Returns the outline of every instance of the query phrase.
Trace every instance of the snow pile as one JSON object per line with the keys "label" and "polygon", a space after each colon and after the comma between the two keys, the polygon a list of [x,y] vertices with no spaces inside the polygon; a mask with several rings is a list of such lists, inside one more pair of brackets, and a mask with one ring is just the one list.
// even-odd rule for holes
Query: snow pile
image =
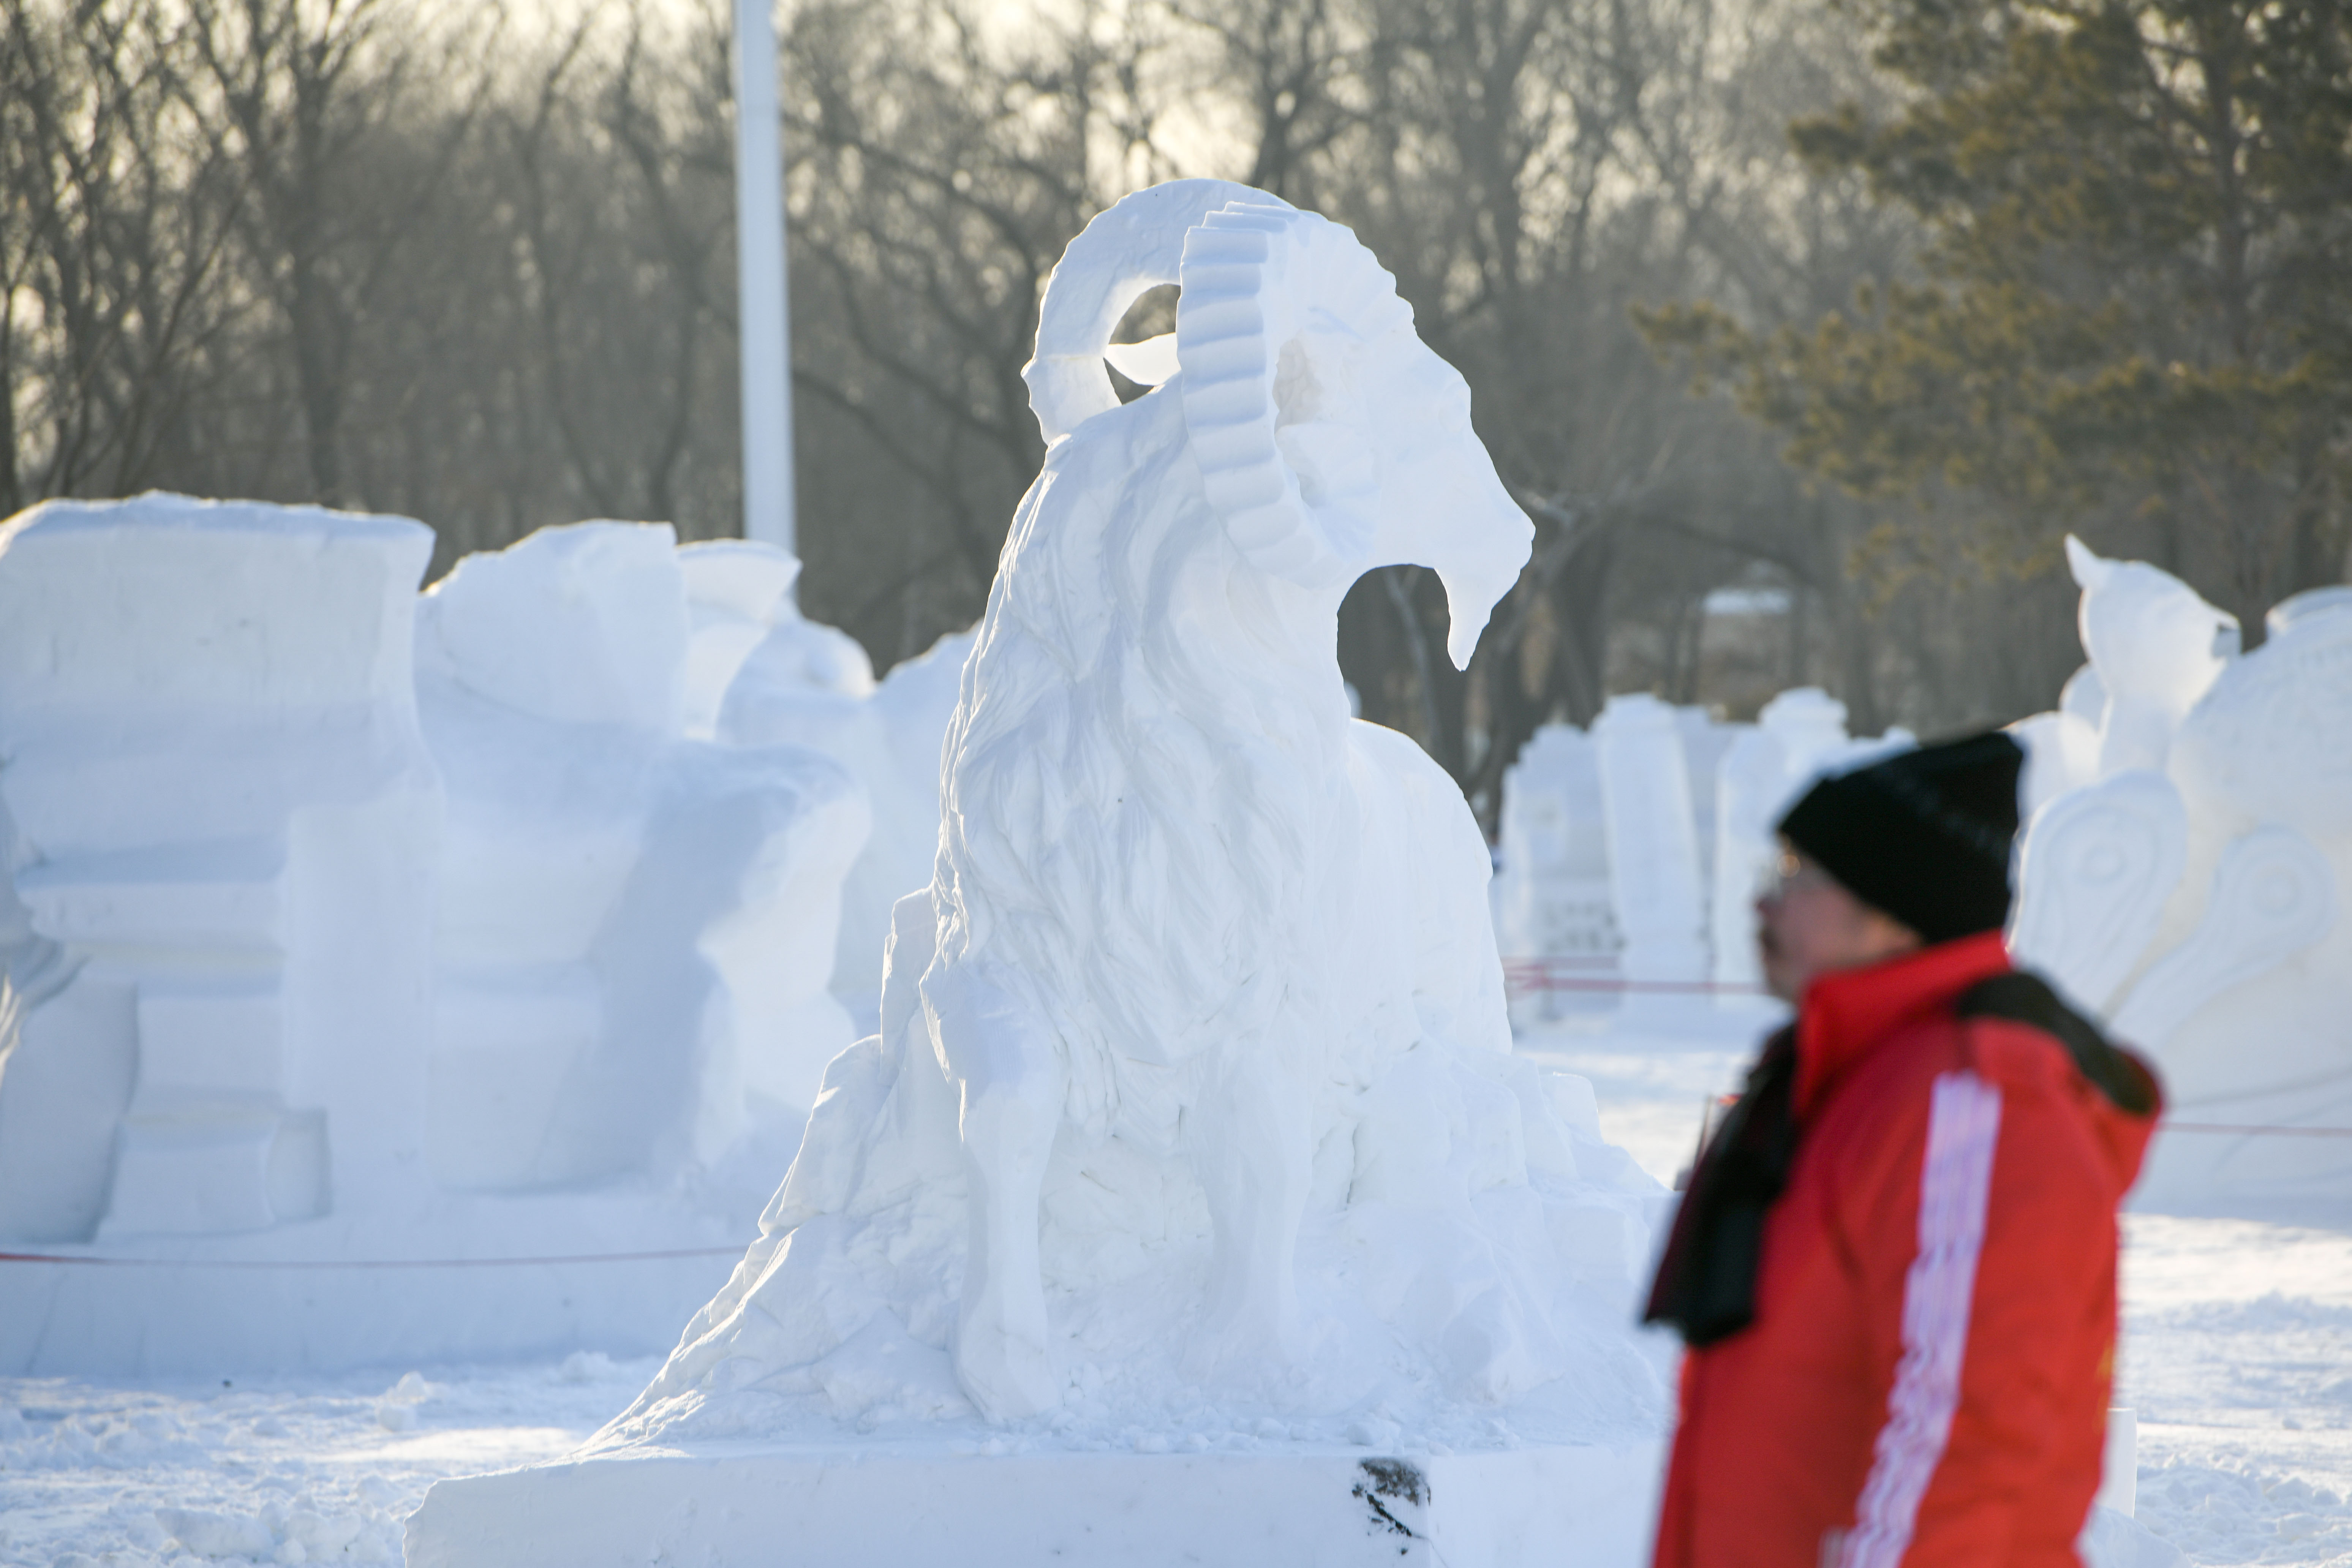
{"label": "snow pile", "polygon": [[[715,557],[689,572],[667,526],[600,523],[545,531],[499,554],[472,557],[420,600],[430,533],[410,521],[156,495],[118,503],[45,503],[0,532],[0,1239],[152,1262],[128,1275],[11,1263],[0,1365],[161,1366],[543,1350],[590,1326],[644,1347],[709,1286],[698,1264],[578,1273],[578,1258],[680,1250],[741,1235],[852,1025],[830,994],[841,886],[867,830],[864,790],[819,752],[689,736],[691,700],[715,658],[695,605],[789,579],[790,558]],[[519,1256],[563,1259],[462,1290],[450,1265]],[[395,1274],[303,1275],[273,1266],[356,1258],[402,1262]]]}
{"label": "snow pile", "polygon": [[[1421,343],[1390,279],[1344,230],[1238,187],[1193,181],[1133,195],[1094,222],[1053,276],[1029,379],[1050,453],[1019,513],[963,682],[946,750],[947,827],[931,888],[896,905],[878,1033],[838,1058],[759,1240],[634,1407],[602,1436],[604,1450],[714,1436],[971,1434],[970,1440],[1162,1451],[1311,1441],[1474,1446],[1655,1434],[1663,1389],[1625,1324],[1662,1189],[1600,1136],[1586,1087],[1513,1057],[1486,901],[1487,856],[1458,789],[1407,740],[1351,720],[1332,651],[1339,601],[1360,571],[1400,559],[1435,564],[1448,588],[1457,660],[1519,567],[1531,532],[1471,431],[1463,382]],[[1101,368],[1108,330],[1144,288],[1181,281],[1172,381],[1121,408]]]}
{"label": "snow pile", "polygon": [[2018,726],[2032,754],[2028,795],[2037,805],[2023,840],[2012,948],[2126,1039],[2156,1054],[2171,1092],[2174,1131],[2159,1138],[2141,1201],[2189,1204],[2297,1197],[2340,1200],[2352,1191],[2352,1135],[2288,1131],[2352,1127],[2352,922],[2339,918],[2352,878],[2352,603],[2339,592],[2300,596],[2273,609],[2263,646],[2240,656],[2236,622],[2152,565],[2106,561],[2070,541],[2088,665],[2069,684],[2060,710]]}

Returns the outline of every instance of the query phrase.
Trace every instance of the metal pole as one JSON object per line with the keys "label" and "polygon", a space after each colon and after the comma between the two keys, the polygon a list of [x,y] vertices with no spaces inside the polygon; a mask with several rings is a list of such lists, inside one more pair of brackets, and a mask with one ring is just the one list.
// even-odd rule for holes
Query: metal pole
{"label": "metal pole", "polygon": [[736,169],[744,537],[795,551],[794,484],[785,246],[776,44],[770,0],[735,0]]}

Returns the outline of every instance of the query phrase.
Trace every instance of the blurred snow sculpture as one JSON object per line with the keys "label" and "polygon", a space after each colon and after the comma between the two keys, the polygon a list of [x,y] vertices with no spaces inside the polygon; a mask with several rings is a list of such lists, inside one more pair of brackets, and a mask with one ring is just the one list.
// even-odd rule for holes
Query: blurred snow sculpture
{"label": "blurred snow sculpture", "polygon": [[[2176,897],[2165,932],[2180,940],[2126,1002],[2126,1017],[2161,1058],[2179,1102],[2232,1124],[2352,1126],[2352,924],[2342,914],[2347,889],[2352,889],[2352,605],[2323,591],[2290,601],[2268,620],[2273,634],[2261,648],[2230,664],[2182,726],[2170,765],[2192,821],[2188,879],[2204,907]],[[2352,1193],[2352,1140],[2266,1136],[2234,1147],[2216,1139],[2199,1152],[2212,1163],[2208,1182],[2218,1190]],[[2188,1150],[2168,1158],[2177,1181],[2188,1180]]]}
{"label": "blurred snow sculpture", "polygon": [[[1515,961],[1537,960],[1596,977],[1613,974],[1620,943],[1614,919],[1597,754],[1591,738],[1571,725],[1553,724],[1538,728],[1505,774],[1499,827],[1500,868],[1495,877],[1493,899],[1497,940],[1505,955]],[[1514,1022],[1533,1023],[1558,1013],[1558,993],[1544,987],[1514,1000]]]}
{"label": "blurred snow sculpture", "polygon": [[[2023,721],[2037,768],[2071,784],[2038,802],[2025,838],[2013,947],[2128,1039],[2156,1054],[2184,1121],[2249,1126],[2352,1126],[2352,925],[2341,918],[2345,888],[2352,886],[2352,592],[2318,589],[2273,607],[2263,647],[2237,658],[2234,623],[2169,576],[2144,563],[2104,561],[2069,545],[2084,593],[2083,633],[2094,663],[2067,685],[2060,712]],[[2331,1141],[2272,1134],[2180,1134],[2161,1140],[2145,1187],[2154,1195],[2209,1203],[2245,1194],[2284,1197],[2352,1191],[2352,1158]],[[2096,730],[2099,750],[2087,766],[2083,734]],[[2156,758],[2162,772],[2119,765]]]}
{"label": "blurred snow sculpture", "polygon": [[1849,746],[1844,706],[1816,687],[1783,690],[1762,708],[1757,727],[1741,731],[1721,759],[1717,784],[1710,931],[1713,980],[1726,986],[1755,986],[1762,978],[1755,944],[1754,905],[1763,879],[1776,859],[1775,826],[1804,784]]}
{"label": "blurred snow sculpture", "polygon": [[2273,605],[2264,616],[2266,631],[2272,637],[2282,636],[2306,620],[2325,615],[2337,615],[2352,611],[2352,585],[2336,585],[2305,590]]}
{"label": "blurred snow sculpture", "polygon": [[0,531],[0,784],[16,831],[15,892],[30,926],[9,959],[33,953],[29,1009],[0,1083],[0,1233],[26,1240],[251,1230],[370,1199],[417,1175],[424,1113],[432,852],[439,816],[436,782],[419,734],[407,653],[415,587],[432,548],[428,531],[402,520],[150,495],[124,502],[45,502]]}
{"label": "blurred snow sculpture", "polygon": [[2162,773],[2137,768],[2063,795],[2032,818],[2021,840],[2019,883],[2023,890],[2009,938],[2013,955],[2047,976],[2074,1005],[2094,1014],[2103,1012],[2143,957],[2186,866],[2188,823],[2179,792]]}
{"label": "blurred snow sculpture", "polygon": [[2180,1024],[2211,999],[2267,972],[2326,934],[2340,913],[2326,860],[2309,841],[2291,829],[2269,826],[2230,843],[2216,871],[2201,921],[2189,939],[2160,959],[2139,982],[2116,1016],[2116,1029],[2126,1040],[2167,1045]]}
{"label": "blurred snow sculpture", "polygon": [[[745,1127],[751,1092],[801,1110],[813,1102],[824,1064],[853,1035],[829,992],[839,883],[865,838],[866,812],[856,783],[826,759],[794,748],[744,750],[685,738],[694,652],[685,564],[667,525],[594,522],[542,530],[502,552],[467,557],[422,601],[415,662],[425,731],[448,791],[436,938],[438,991],[429,1147],[434,1175],[446,1185],[474,1190],[558,1186],[721,1153]],[[756,547],[700,556],[703,604],[730,590],[753,605],[772,602],[791,581]]]}
{"label": "blurred snow sculpture", "polygon": [[1724,722],[1705,707],[1680,704],[1673,709],[1683,750],[1699,864],[1702,892],[1713,886],[1717,854],[1717,784],[1724,758],[1751,726]]}
{"label": "blurred snow sculpture", "polygon": [[2099,769],[2105,775],[2131,767],[2163,767],[2176,729],[2239,648],[2239,626],[2234,617],[2205,602],[2178,579],[2147,563],[2105,560],[2071,534],[2065,542],[2070,567],[2083,592],[2079,616],[2080,636],[2105,697]]}
{"label": "blurred snow sculpture", "polygon": [[[1465,663],[1490,605],[1514,582],[1531,534],[1471,429],[1463,380],[1421,343],[1391,280],[1347,231],[1241,186],[1195,180],[1140,192],[1095,219],[1052,275],[1028,379],[1049,454],[1015,519],[946,745],[946,822],[933,885],[897,905],[878,1035],[839,1058],[760,1240],[607,1443],[787,1427],[794,1421],[1052,1412],[1076,1383],[1092,1397],[1173,1405],[1208,1384],[1287,1408],[1329,1413],[1406,1378],[1438,1397],[1506,1404],[1548,1384],[1587,1410],[1647,1419],[1655,1380],[1576,1279],[1595,1211],[1632,1216],[1653,1186],[1563,1124],[1530,1063],[1512,1058],[1485,897],[1488,858],[1458,789],[1405,738],[1351,721],[1333,653],[1337,607],[1360,572],[1402,559],[1435,565],[1449,592],[1452,657]],[[1180,282],[1174,380],[1121,407],[1102,368],[1110,327],[1146,287]]]}
{"label": "blurred snow sculpture", "polygon": [[1593,727],[1609,839],[1612,889],[1623,944],[1621,961],[1626,979],[1637,982],[1702,982],[1709,973],[1701,862],[1685,753],[1673,709],[1646,693],[1612,697]]}

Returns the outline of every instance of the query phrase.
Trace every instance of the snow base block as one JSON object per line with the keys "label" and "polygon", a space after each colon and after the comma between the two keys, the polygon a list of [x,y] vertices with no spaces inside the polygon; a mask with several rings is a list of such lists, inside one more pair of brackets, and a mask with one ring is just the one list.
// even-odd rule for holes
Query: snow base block
{"label": "snow base block", "polygon": [[1450,1456],[1381,1457],[1359,1448],[1158,1455],[1055,1450],[1000,1456],[949,1453],[943,1446],[815,1446],[707,1442],[688,1448],[625,1452],[436,1483],[406,1527],[408,1568],[640,1568],[648,1563],[758,1563],[803,1568],[1021,1568],[1049,1563],[1072,1568],[1341,1568],[1441,1563],[1447,1568],[1624,1568],[1645,1558],[1664,1457],[1661,1444],[1531,1447]]}

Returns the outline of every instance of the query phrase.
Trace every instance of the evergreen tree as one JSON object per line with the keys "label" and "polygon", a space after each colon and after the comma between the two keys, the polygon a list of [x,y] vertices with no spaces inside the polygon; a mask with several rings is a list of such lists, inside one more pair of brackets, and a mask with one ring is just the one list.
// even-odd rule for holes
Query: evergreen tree
{"label": "evergreen tree", "polygon": [[1874,199],[1910,209],[1925,235],[1916,274],[1858,290],[1852,310],[1764,336],[1710,302],[1641,313],[1654,347],[1690,353],[1703,377],[1728,379],[1748,411],[1788,434],[1790,461],[1865,497],[1917,499],[1920,517],[1982,566],[2030,574],[2054,566],[2056,536],[2067,526],[2122,533],[2237,610],[2254,637],[2261,609],[2285,594],[2342,574],[2352,479],[2352,0],[1863,0],[1879,65],[1912,91],[1901,110],[1875,123],[1850,106],[1790,129],[1817,178],[1864,178]]}

